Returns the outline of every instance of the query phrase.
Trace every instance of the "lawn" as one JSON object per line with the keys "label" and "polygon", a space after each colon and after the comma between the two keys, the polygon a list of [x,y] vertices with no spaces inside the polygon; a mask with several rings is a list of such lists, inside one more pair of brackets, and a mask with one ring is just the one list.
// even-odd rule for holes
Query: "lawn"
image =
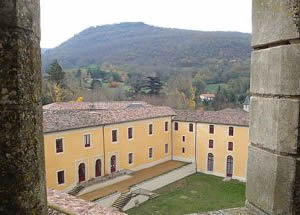
{"label": "lawn", "polygon": [[226,86],[226,84],[210,84],[206,86],[206,91],[212,93],[216,93],[219,86],[222,88],[225,88]]}
{"label": "lawn", "polygon": [[222,209],[239,207],[244,206],[245,200],[245,184],[235,180],[231,180],[230,182],[222,182],[223,178],[202,174],[195,174],[155,191],[161,195],[154,199],[148,201],[136,208],[125,211],[130,215],[148,215],[152,214],[159,215],[165,215],[169,214],[174,215],[178,215],[217,210]]}

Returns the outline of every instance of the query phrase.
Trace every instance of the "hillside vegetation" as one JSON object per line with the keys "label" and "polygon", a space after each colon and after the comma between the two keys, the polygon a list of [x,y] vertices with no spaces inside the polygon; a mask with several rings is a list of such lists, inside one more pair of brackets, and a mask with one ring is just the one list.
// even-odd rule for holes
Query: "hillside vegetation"
{"label": "hillside vegetation", "polygon": [[[234,32],[206,32],[156,27],[141,23],[122,23],[118,24],[92,27],[81,32],[54,49],[46,50],[42,56],[44,71],[48,70],[56,58],[66,73],[65,80],[75,97],[83,93],[76,93],[85,89],[87,85],[92,89],[96,86],[101,94],[105,94],[104,98],[109,100],[136,99],[155,91],[150,87],[157,83],[163,88],[158,90],[155,98],[162,97],[161,102],[173,97],[186,102],[184,106],[172,105],[176,108],[185,108],[191,100],[196,102],[200,93],[211,92],[222,94],[221,104],[223,100],[233,104],[239,104],[246,95],[249,88],[250,55],[251,51],[250,42],[251,38],[250,34]],[[151,83],[149,76],[159,78]],[[99,101],[98,94],[92,98]]]}
{"label": "hillside vegetation", "polygon": [[56,48],[47,51],[43,56],[43,62],[45,66],[49,65],[55,58],[59,59],[60,64],[65,68],[74,68],[86,66],[93,64],[101,65],[106,64],[148,67],[156,67],[156,70],[163,70],[164,67],[175,68],[181,68],[202,67],[215,62],[219,63],[219,61],[230,63],[232,61],[242,61],[248,59],[250,55],[250,34],[231,32],[206,32],[186,30],[163,28],[147,25],[143,23],[120,23],[122,24],[108,25],[88,28],[62,44]]}

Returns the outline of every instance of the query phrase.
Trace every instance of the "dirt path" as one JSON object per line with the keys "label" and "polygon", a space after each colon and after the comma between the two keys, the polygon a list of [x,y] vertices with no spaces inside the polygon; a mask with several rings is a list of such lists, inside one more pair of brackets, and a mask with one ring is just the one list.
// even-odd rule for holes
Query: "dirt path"
{"label": "dirt path", "polygon": [[145,169],[133,173],[131,178],[125,180],[96,190],[82,195],[78,197],[88,201],[92,201],[99,198],[106,196],[112,193],[117,191],[119,192],[123,192],[130,189],[128,188],[131,186],[140,183],[146,180],[170,171],[177,168],[185,165],[185,163],[184,162],[176,161],[168,161],[166,162],[158,165]]}

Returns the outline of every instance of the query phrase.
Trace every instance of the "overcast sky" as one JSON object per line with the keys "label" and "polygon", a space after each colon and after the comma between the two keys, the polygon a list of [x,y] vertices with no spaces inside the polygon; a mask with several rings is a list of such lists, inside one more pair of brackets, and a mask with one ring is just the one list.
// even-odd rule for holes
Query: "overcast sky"
{"label": "overcast sky", "polygon": [[251,0],[41,0],[41,20],[42,36],[41,47],[46,48],[52,48],[57,46],[77,33],[91,26],[117,23],[124,22],[144,22],[148,24],[163,27],[167,27],[208,31],[230,31],[251,32]]}

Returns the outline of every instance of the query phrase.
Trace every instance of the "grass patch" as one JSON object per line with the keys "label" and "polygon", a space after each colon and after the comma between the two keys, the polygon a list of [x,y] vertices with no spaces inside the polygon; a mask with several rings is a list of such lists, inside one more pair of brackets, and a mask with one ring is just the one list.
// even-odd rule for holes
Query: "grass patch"
{"label": "grass patch", "polygon": [[160,196],[152,200],[148,201],[136,208],[125,211],[130,215],[151,215],[149,214],[163,215],[170,214],[175,215],[179,215],[200,212],[210,211],[228,208],[243,207],[245,202],[245,184],[236,180],[232,180],[229,182],[223,182],[221,177],[202,174],[197,174],[190,176],[171,184],[156,191]]}
{"label": "grass patch", "polygon": [[219,86],[222,88],[225,88],[226,86],[226,84],[210,84],[206,86],[206,91],[212,93],[216,93]]}

